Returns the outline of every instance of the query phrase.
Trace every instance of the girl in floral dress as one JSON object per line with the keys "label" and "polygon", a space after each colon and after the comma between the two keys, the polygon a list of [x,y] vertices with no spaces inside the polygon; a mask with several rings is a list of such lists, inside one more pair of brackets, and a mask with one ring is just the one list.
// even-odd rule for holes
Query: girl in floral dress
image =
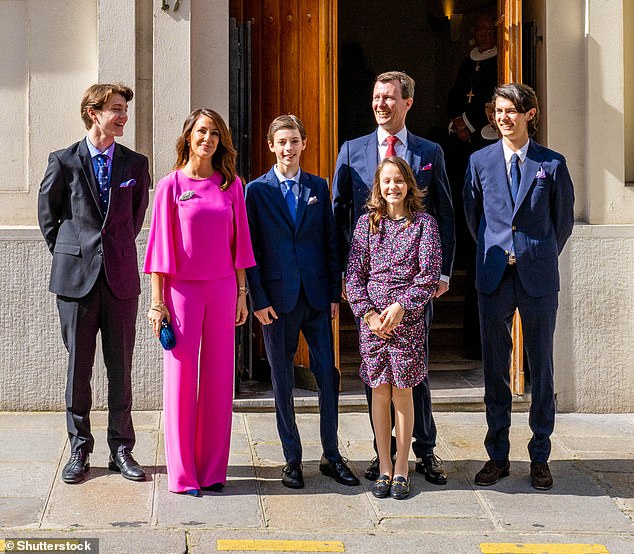
{"label": "girl in floral dress", "polygon": [[[412,388],[423,380],[427,370],[424,309],[436,289],[441,269],[441,246],[436,220],[424,211],[424,192],[417,187],[414,175],[407,162],[397,157],[384,158],[377,168],[367,208],[368,212],[359,219],[355,229],[346,271],[346,291],[354,316],[361,318],[359,337],[361,359],[360,376],[372,389],[372,417],[380,464],[380,476],[371,490],[376,497],[406,498],[409,494],[408,459],[414,422]],[[397,446],[396,462],[393,466],[390,452],[391,428],[390,403],[394,403]]]}

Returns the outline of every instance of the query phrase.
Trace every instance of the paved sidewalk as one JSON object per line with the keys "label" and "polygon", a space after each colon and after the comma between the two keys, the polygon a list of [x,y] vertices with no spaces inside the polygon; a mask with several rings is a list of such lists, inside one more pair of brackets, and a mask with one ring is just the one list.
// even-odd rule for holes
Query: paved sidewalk
{"label": "paved sidewalk", "polygon": [[[273,413],[235,413],[228,483],[224,494],[210,493],[197,499],[167,492],[160,412],[135,412],[134,417],[137,434],[136,458],[148,469],[149,481],[134,484],[107,470],[106,413],[95,413],[92,420],[97,443],[87,480],[79,485],[65,485],[58,477],[69,453],[62,413],[0,413],[0,539],[20,537],[100,538],[100,554],[215,553],[223,540],[302,540],[334,543],[347,552],[466,553],[514,551],[538,552],[527,545],[523,550],[495,550],[491,543],[518,545],[550,543],[539,552],[587,552],[634,553],[634,414],[614,415],[558,414],[551,464],[556,486],[549,492],[536,492],[529,485],[527,413],[513,415],[511,475],[490,488],[475,487],[473,477],[486,458],[482,442],[485,432],[484,413],[436,413],[440,441],[437,450],[450,474],[447,486],[434,486],[412,473],[412,495],[408,500],[376,499],[370,493],[370,483],[362,478],[361,487],[346,488],[319,474],[318,415],[298,414],[298,422],[304,445],[305,490],[292,491],[281,486],[280,474],[283,461]],[[340,447],[360,477],[372,454],[368,416],[363,413],[340,414]],[[553,544],[599,545],[570,551]]]}

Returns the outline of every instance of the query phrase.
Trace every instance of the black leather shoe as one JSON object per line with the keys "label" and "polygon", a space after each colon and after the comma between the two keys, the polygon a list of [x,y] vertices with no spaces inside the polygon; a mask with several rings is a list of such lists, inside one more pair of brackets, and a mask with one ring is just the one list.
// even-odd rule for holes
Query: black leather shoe
{"label": "black leather shoe", "polygon": [[144,481],[146,477],[143,469],[132,456],[132,452],[128,449],[120,449],[114,456],[111,452],[108,466],[111,471],[120,472],[124,478],[135,481]]}
{"label": "black leather shoe", "polygon": [[479,486],[489,486],[497,483],[499,479],[508,476],[510,472],[510,464],[508,460],[501,465],[491,459],[485,463],[483,468],[475,475],[475,484]]}
{"label": "black leather shoe", "polygon": [[220,493],[223,492],[224,488],[224,484],[220,482],[207,486],[200,487],[202,491],[207,491]]}
{"label": "black leather shoe", "polygon": [[287,463],[284,467],[282,471],[282,483],[285,487],[295,489],[299,489],[304,487],[304,482],[301,463]]}
{"label": "black leather shoe", "polygon": [[439,485],[443,485],[447,483],[447,474],[443,467],[443,463],[441,459],[432,453],[421,458],[417,459],[415,468],[416,472],[422,474],[428,482]]}
{"label": "black leather shoe", "polygon": [[364,477],[368,480],[372,481],[376,481],[379,477],[380,473],[379,464],[379,459],[380,458],[376,457],[371,460],[370,464],[367,468],[364,473]]}
{"label": "black leather shoe", "polygon": [[334,478],[337,483],[349,486],[356,486],[360,484],[359,480],[347,465],[347,459],[341,458],[337,461],[332,461],[328,460],[322,455],[319,467],[319,471],[324,475]]}
{"label": "black leather shoe", "polygon": [[410,493],[410,481],[409,477],[406,478],[399,475],[394,477],[390,488],[390,496],[393,498],[398,500],[407,498]]}
{"label": "black leather shoe", "polygon": [[392,482],[391,478],[387,474],[383,474],[377,479],[372,487],[371,491],[373,495],[377,498],[384,498],[390,495],[390,489]]}
{"label": "black leather shoe", "polygon": [[531,486],[538,490],[550,490],[553,486],[553,479],[547,463],[543,462],[533,462],[531,465],[531,469],[530,473],[531,477]]}
{"label": "black leather shoe", "polygon": [[64,467],[62,473],[62,481],[69,484],[74,484],[79,483],[84,480],[85,474],[90,470],[89,458],[89,454],[83,450],[78,450],[72,452],[68,461]]}

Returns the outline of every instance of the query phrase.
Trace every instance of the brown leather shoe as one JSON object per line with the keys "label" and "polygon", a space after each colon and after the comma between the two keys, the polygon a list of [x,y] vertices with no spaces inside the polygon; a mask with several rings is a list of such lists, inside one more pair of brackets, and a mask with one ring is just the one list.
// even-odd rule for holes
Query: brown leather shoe
{"label": "brown leather shoe", "polygon": [[547,463],[543,462],[533,462],[531,465],[531,486],[538,490],[550,490],[553,486],[553,479]]}
{"label": "brown leather shoe", "polygon": [[497,462],[490,460],[485,463],[483,468],[475,475],[475,484],[479,486],[489,486],[497,483],[499,479],[508,476],[510,472],[510,465],[508,460],[504,462],[500,467]]}

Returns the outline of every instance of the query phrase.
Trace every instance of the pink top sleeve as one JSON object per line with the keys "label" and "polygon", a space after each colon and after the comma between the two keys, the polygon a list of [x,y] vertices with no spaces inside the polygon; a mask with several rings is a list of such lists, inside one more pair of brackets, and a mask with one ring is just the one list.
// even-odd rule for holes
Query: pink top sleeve
{"label": "pink top sleeve", "polygon": [[156,272],[173,275],[181,279],[199,280],[225,277],[240,269],[255,265],[247,221],[242,183],[237,177],[226,191],[219,190],[221,174],[216,173],[208,179],[198,180],[189,178],[179,170],[170,174],[160,181],[157,187],[144,269],[146,273]]}

